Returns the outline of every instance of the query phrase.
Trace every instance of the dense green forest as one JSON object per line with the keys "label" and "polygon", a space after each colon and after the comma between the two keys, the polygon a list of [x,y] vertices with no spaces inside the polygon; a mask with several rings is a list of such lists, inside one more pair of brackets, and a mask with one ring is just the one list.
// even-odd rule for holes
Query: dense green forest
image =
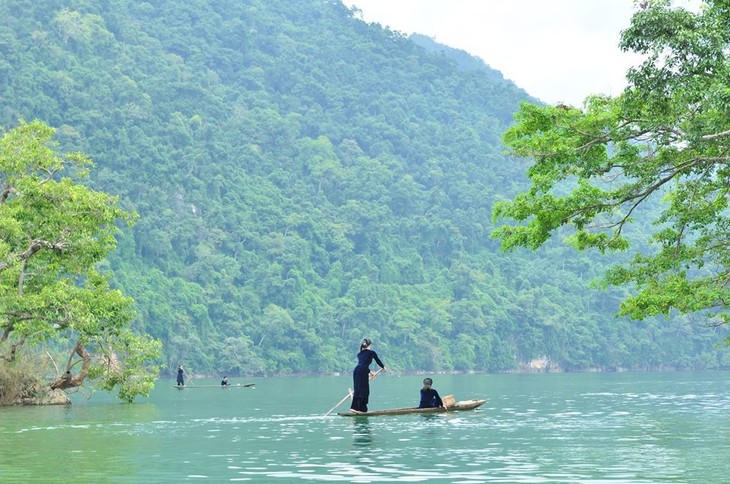
{"label": "dense green forest", "polygon": [[534,366],[566,370],[588,369],[713,368],[730,366],[730,354],[716,347],[728,333],[722,328],[709,328],[701,318],[675,317],[637,322],[614,316],[628,289],[597,290],[589,285],[618,259],[592,252],[578,253],[556,241],[534,252],[501,253],[498,241],[490,240],[492,204],[528,186],[522,162],[508,158],[500,141],[521,101],[535,100],[482,61],[419,36],[412,38],[361,20],[338,0],[269,1],[265,0],[7,0],[0,3],[0,126],[10,130],[21,119],[39,119],[55,127],[62,149],[84,151],[96,164],[88,184],[118,197],[121,206],[140,215],[133,228],[123,227],[117,248],[101,268],[122,291],[137,302],[136,330],[162,340],[167,374],[180,363],[197,374],[259,375],[350,371],[360,339],[369,337],[388,367],[397,371],[509,371]]}

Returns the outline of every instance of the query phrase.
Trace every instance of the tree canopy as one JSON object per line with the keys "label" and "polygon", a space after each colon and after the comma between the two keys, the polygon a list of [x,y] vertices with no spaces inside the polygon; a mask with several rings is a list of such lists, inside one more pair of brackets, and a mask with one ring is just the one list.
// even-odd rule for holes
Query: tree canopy
{"label": "tree canopy", "polygon": [[493,233],[507,250],[519,246],[537,248],[565,227],[574,229],[568,238],[578,249],[594,248],[602,251],[630,251],[632,237],[631,222],[640,224],[638,231],[649,235],[647,244],[634,245],[634,255],[626,264],[612,268],[605,274],[604,285],[626,285],[636,290],[621,303],[621,313],[638,320],[676,310],[683,314],[703,312],[712,324],[730,323],[730,213],[727,208],[730,197],[730,11],[726,1],[707,1],[696,11],[674,6],[667,0],[645,1],[622,34],[621,48],[642,54],[645,61],[627,72],[628,87],[618,97],[591,96],[582,107],[521,105],[514,124],[503,137],[513,155],[533,161],[528,171],[532,186],[510,200],[496,203],[493,212],[496,219],[513,219],[520,224],[500,226]]}
{"label": "tree canopy", "polygon": [[116,246],[117,221],[133,222],[132,215],[119,208],[116,198],[91,189],[73,180],[85,177],[92,165],[90,160],[80,153],[57,154],[53,149],[53,129],[38,121],[21,122],[19,126],[3,134],[0,144],[0,254],[0,357],[10,364],[30,347],[43,345],[55,351],[67,344],[67,359],[57,371],[56,379],[49,385],[54,389],[78,387],[88,378],[107,390],[118,388],[120,398],[132,401],[136,395],[149,393],[157,371],[154,360],[159,357],[159,343],[134,333],[129,327],[134,317],[132,300],[109,286],[107,279],[97,267]]}

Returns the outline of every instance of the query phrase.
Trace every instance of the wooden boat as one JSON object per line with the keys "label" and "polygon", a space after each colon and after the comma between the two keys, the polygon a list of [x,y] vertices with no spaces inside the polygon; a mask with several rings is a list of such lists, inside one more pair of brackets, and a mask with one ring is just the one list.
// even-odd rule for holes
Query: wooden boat
{"label": "wooden boat", "polygon": [[444,413],[458,411],[472,410],[484,404],[487,400],[479,399],[458,401],[446,408],[442,407],[426,408],[411,407],[371,411],[365,412],[356,412],[350,411],[337,413],[338,416],[359,417],[412,414],[423,414]]}
{"label": "wooden boat", "polygon": [[184,389],[205,388],[216,388],[214,387],[223,388],[250,388],[255,387],[256,383],[249,383],[247,384],[230,384],[226,386],[218,385],[185,385],[183,386],[173,385],[180,390]]}

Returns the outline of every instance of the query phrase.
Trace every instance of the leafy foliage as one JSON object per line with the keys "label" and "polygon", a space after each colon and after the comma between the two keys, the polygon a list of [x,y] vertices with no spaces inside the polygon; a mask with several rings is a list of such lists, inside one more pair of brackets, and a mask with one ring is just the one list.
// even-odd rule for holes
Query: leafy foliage
{"label": "leafy foliage", "polygon": [[606,273],[605,284],[634,286],[638,292],[624,299],[620,312],[638,320],[674,310],[684,314],[702,312],[713,324],[730,323],[729,304],[730,251],[728,207],[730,182],[730,103],[729,12],[725,2],[709,1],[697,12],[672,7],[670,1],[653,1],[637,12],[622,36],[621,47],[645,55],[645,63],[628,71],[629,88],[615,99],[598,96],[587,98],[584,107],[522,105],[515,124],[503,137],[515,155],[535,160],[528,172],[532,186],[509,201],[500,202],[493,207],[496,218],[510,218],[525,224],[501,226],[493,232],[507,249],[519,246],[538,248],[560,228],[568,225],[575,230],[570,239],[578,249],[596,248],[602,251],[628,250],[632,237],[627,227],[633,220],[651,220],[650,250],[639,249],[625,265],[612,268]]}
{"label": "leafy foliage", "polygon": [[[349,372],[361,338],[371,338],[390,369],[436,371],[509,370],[543,355],[564,369],[673,366],[681,353],[683,366],[720,366],[720,355],[711,347],[718,335],[678,317],[661,326],[652,321],[633,326],[612,317],[624,293],[616,288],[602,294],[586,288],[610,259],[604,255],[577,256],[561,245],[548,243],[536,254],[500,255],[497,243],[489,238],[492,203],[513,196],[528,185],[524,175],[503,155],[500,140],[520,103],[530,96],[478,60],[366,23],[338,1],[136,1],[60,0],[52,4],[13,0],[0,3],[0,93],[0,123],[8,125],[21,117],[43,119],[55,126],[62,148],[87,152],[98,163],[89,182],[97,189],[118,195],[121,206],[140,215],[136,224],[117,233],[118,247],[106,259],[116,286],[136,302],[136,328],[163,342],[165,365],[170,373],[182,362],[191,373],[262,374]],[[670,337],[680,332],[690,348]]]}
{"label": "leafy foliage", "polygon": [[[38,121],[21,124],[0,138],[0,225],[5,229],[0,238],[0,348],[6,361],[11,362],[28,346],[45,344],[53,348],[65,342],[70,345],[71,353],[64,371],[51,386],[62,389],[80,386],[87,376],[108,390],[118,386],[120,398],[132,401],[137,394],[148,395],[157,372],[153,362],[159,355],[159,343],[131,332],[130,324],[134,317],[131,300],[119,291],[110,288],[105,277],[96,268],[116,245],[117,220],[132,222],[132,216],[118,207],[116,199],[102,192],[93,191],[64,175],[64,170],[73,170],[77,178],[86,175],[91,163],[84,155],[74,152],[61,157],[55,153],[51,141],[54,130]],[[80,362],[80,369],[73,369]]]}

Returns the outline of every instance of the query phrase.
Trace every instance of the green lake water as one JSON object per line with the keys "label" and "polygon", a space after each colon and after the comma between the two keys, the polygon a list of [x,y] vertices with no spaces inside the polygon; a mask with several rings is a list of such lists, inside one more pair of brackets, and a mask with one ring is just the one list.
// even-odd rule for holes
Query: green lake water
{"label": "green lake water", "polygon": [[[150,397],[131,405],[119,403],[111,396],[97,393],[89,401],[77,395],[70,407],[26,407],[0,408],[0,482],[139,483],[171,482],[364,482],[525,483],[730,483],[730,372],[673,372],[665,373],[521,374],[489,375],[434,375],[434,389],[460,399],[485,398],[488,402],[477,410],[457,413],[356,418],[322,415],[345,396],[351,384],[350,376],[301,378],[231,379],[231,383],[257,383],[254,389],[199,387],[218,384],[219,380],[193,379],[186,390],[175,389],[173,380],[161,380]],[[417,405],[422,376],[385,373],[371,383],[371,410]]]}

